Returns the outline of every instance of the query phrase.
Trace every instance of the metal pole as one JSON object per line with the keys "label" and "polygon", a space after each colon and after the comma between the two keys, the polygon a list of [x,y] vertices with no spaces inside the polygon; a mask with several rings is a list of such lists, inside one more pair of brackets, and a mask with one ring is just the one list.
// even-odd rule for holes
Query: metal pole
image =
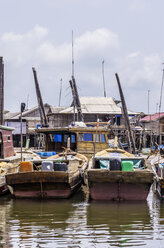
{"label": "metal pole", "polygon": [[162,96],[163,87],[164,77],[164,70],[163,68],[162,80],[161,89],[160,96],[159,109],[159,145],[161,145],[161,134],[160,121],[160,114],[161,110]]}
{"label": "metal pole", "polygon": [[74,78],[74,43],[73,30],[72,31],[72,75]]}
{"label": "metal pole", "polygon": [[21,110],[20,120],[20,124],[21,124],[20,128],[21,138],[21,162],[22,160],[22,153],[23,141],[22,128],[22,112]]}
{"label": "metal pole", "polygon": [[59,106],[60,108],[61,99],[62,87],[62,79],[61,77],[60,83],[60,87],[59,100]]}
{"label": "metal pole", "polygon": [[102,62],[102,71],[103,81],[104,93],[104,97],[106,97],[106,94],[105,83],[104,70],[104,59]]}
{"label": "metal pole", "polygon": [[149,114],[149,98],[150,90],[148,90],[148,116]]}
{"label": "metal pole", "polygon": [[21,162],[22,160],[22,153],[23,143],[23,139],[22,126],[22,114],[25,109],[26,104],[25,103],[21,103],[21,107],[20,116],[20,128],[21,142]]}

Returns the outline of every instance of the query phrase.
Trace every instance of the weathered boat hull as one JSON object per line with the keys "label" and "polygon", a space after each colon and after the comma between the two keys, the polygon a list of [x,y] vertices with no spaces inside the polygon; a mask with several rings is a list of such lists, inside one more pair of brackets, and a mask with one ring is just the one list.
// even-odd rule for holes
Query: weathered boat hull
{"label": "weathered boat hull", "polygon": [[35,171],[31,172],[26,172],[10,174],[6,175],[6,182],[9,187],[11,193],[14,197],[19,198],[69,198],[81,185],[81,178],[79,172],[73,173],[65,172],[57,171],[59,172],[38,171]]}
{"label": "weathered boat hull", "polygon": [[92,199],[97,200],[112,200],[116,201],[129,200],[146,200],[147,197],[150,189],[151,184],[144,184],[140,185],[130,184],[122,184],[114,183],[116,184],[104,183],[98,183],[96,184],[90,188],[90,195]]}
{"label": "weathered boat hull", "polygon": [[9,190],[6,184],[1,184],[0,187],[0,195],[4,195],[9,193]]}
{"label": "weathered boat hull", "polygon": [[161,200],[164,200],[164,179],[162,178],[158,178],[158,180],[156,180],[156,183],[154,188],[153,189],[154,191]]}
{"label": "weathered boat hull", "polygon": [[153,172],[148,172],[146,173],[142,171],[132,172],[115,171],[115,172],[99,170],[94,170],[94,169],[88,171],[88,183],[90,195],[90,198],[94,200],[114,200],[118,201],[127,200],[146,200],[147,197],[149,193],[150,189],[151,186],[154,181],[154,176]]}
{"label": "weathered boat hull", "polygon": [[9,190],[6,184],[5,177],[6,176],[0,176],[0,196],[5,194],[9,193]]}

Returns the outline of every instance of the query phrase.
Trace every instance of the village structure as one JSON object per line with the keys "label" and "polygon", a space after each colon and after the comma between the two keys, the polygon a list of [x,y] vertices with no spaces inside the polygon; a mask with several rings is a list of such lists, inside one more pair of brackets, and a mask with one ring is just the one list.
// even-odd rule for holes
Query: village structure
{"label": "village structure", "polygon": [[[84,122],[89,126],[102,125],[106,125],[110,124],[116,135],[121,138],[122,143],[126,142],[125,135],[126,137],[126,132],[124,119],[121,108],[119,105],[119,101],[106,97],[80,97],[81,106],[84,117]],[[162,142],[164,138],[164,113],[151,115],[146,115],[143,113],[137,113],[132,111],[128,111],[128,113],[132,129],[133,129],[136,142],[136,146],[149,147],[154,145],[159,142],[159,134],[160,132]],[[23,145],[25,146],[27,140],[30,140],[29,146],[36,148],[40,147],[40,135],[34,131],[39,128],[40,128],[41,124],[40,114],[38,105],[36,107],[26,110],[22,113],[23,137]],[[74,107],[71,105],[67,107],[58,107],[52,106],[47,103],[43,105],[47,116],[49,127],[66,127],[70,125],[73,120],[74,111]],[[14,113],[5,110],[4,118],[4,122],[6,126],[14,128],[13,133],[13,141],[15,147],[20,147],[20,112]],[[78,120],[77,110],[75,108],[75,120]],[[142,141],[142,144],[138,144]]]}
{"label": "village structure", "polygon": [[[140,150],[145,147],[152,147],[162,143],[164,140],[164,113],[156,113],[151,115],[147,115],[142,112],[133,112],[135,111],[125,109],[125,102],[118,76],[116,74],[121,100],[116,100],[111,97],[106,97],[106,93],[104,91],[104,97],[79,97],[76,82],[74,76],[70,81],[70,87],[72,91],[72,96],[73,100],[69,106],[53,106],[47,103],[44,104],[42,98],[35,68],[33,68],[34,80],[36,88],[36,93],[38,101],[38,105],[30,109],[25,109],[21,114],[21,111],[13,113],[4,109],[4,68],[3,59],[1,56],[0,61],[0,70],[1,74],[0,81],[0,124],[13,129],[13,141],[14,147],[21,147],[21,131],[23,138],[23,146],[25,147],[28,142],[28,147],[32,147],[36,149],[44,148],[44,135],[40,133],[36,132],[36,130],[45,125],[51,128],[59,128],[67,127],[73,123],[81,121],[85,123],[85,125],[92,127],[93,126],[107,126],[110,130],[109,143],[116,135],[124,148],[134,141],[137,150]],[[129,134],[131,128],[133,138],[131,142],[129,140]]]}

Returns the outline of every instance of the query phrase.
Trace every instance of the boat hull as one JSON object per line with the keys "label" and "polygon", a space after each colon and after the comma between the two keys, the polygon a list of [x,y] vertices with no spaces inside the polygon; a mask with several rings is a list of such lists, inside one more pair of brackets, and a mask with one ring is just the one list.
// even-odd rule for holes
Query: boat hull
{"label": "boat hull", "polygon": [[147,196],[148,196],[151,184],[141,184],[143,185],[120,183],[121,184],[115,183],[97,183],[90,188],[90,195],[92,199],[97,200],[112,200],[116,201],[131,200],[146,200]]}
{"label": "boat hull", "polygon": [[81,178],[79,172],[74,173],[62,172],[61,171],[55,172],[35,171],[37,172],[27,172],[10,174],[6,175],[6,182],[9,187],[11,193],[14,197],[19,198],[69,198],[81,185]]}
{"label": "boat hull", "polygon": [[113,200],[117,201],[130,200],[146,200],[150,190],[150,188],[153,182],[154,174],[150,172],[149,173],[139,172],[124,172],[120,171],[118,172],[116,171],[114,172],[98,170],[91,170],[89,171],[88,172],[88,184],[89,188],[90,198],[94,200]]}
{"label": "boat hull", "polygon": [[5,176],[0,176],[0,196],[5,194],[9,193],[9,189],[8,188],[5,180]]}
{"label": "boat hull", "polygon": [[3,195],[8,194],[9,193],[9,189],[6,184],[1,184],[0,187],[0,196]]}

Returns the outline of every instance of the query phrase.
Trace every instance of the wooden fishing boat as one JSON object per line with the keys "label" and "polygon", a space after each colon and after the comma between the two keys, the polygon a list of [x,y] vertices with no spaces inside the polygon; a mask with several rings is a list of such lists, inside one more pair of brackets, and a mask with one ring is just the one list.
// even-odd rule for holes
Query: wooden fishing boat
{"label": "wooden fishing boat", "polygon": [[37,161],[39,160],[33,161],[33,164],[29,162],[29,166],[25,165],[25,166],[22,170],[22,162],[20,168],[20,172],[7,174],[6,177],[6,182],[9,188],[12,195],[19,198],[67,198],[71,196],[81,185],[82,181],[82,175],[87,167],[88,161],[86,157],[80,154],[74,152],[68,151],[64,152],[48,158],[47,160]]}
{"label": "wooden fishing boat", "polygon": [[150,169],[146,168],[146,160],[142,157],[137,157],[123,150],[113,147],[115,148],[109,148],[98,153],[90,160],[89,165],[87,172],[87,181],[89,189],[90,198],[96,200],[115,200],[119,201],[126,200],[146,200],[152,183],[153,185],[155,173]]}
{"label": "wooden fishing boat", "polygon": [[108,148],[108,137],[110,133],[110,129],[106,126],[107,127],[91,127],[83,126],[85,127],[69,126],[71,127],[53,128],[40,128],[35,131],[38,133],[40,133],[45,135],[45,151],[54,151],[57,153],[59,153],[63,151],[63,147],[67,147],[67,143],[68,137],[70,140],[70,149],[84,155],[89,159],[97,152],[102,150]]}
{"label": "wooden fishing boat", "polygon": [[158,153],[156,154],[152,154],[149,159],[152,167],[155,173],[156,177],[155,184],[153,188],[154,191],[161,200],[164,200],[164,156]]}

